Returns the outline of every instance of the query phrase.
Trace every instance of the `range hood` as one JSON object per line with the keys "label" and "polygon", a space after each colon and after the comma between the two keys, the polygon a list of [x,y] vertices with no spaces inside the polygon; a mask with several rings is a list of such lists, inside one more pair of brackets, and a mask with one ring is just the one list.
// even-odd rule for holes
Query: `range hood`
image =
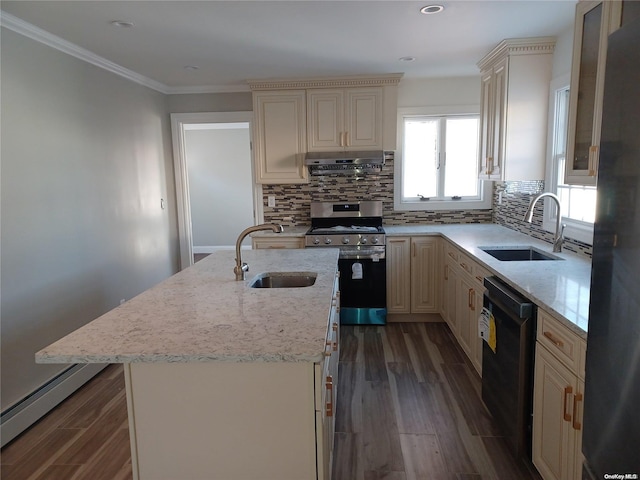
{"label": "range hood", "polygon": [[311,175],[325,175],[329,174],[346,175],[350,175],[374,173],[380,173],[385,162],[385,158],[392,158],[393,152],[386,152],[382,150],[372,150],[374,151],[326,152],[308,152],[305,158],[305,164],[308,168]]}

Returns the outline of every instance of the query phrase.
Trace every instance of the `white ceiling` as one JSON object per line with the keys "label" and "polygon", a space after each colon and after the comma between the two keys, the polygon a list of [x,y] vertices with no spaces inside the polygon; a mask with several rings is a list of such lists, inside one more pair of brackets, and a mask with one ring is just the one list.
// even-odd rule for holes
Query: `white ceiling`
{"label": "white ceiling", "polygon": [[[97,55],[166,86],[173,91],[208,87],[211,91],[245,89],[247,79],[324,76],[405,72],[405,78],[478,75],[476,62],[504,38],[557,35],[571,28],[576,0],[469,0],[381,1],[312,0],[266,1],[8,1],[2,0],[2,10]],[[445,5],[445,11],[436,15],[419,14],[420,7],[435,3]],[[133,28],[120,28],[110,25],[113,20],[133,22]],[[400,62],[399,57],[414,56],[414,62]],[[198,66],[198,70],[185,70],[186,65]]]}

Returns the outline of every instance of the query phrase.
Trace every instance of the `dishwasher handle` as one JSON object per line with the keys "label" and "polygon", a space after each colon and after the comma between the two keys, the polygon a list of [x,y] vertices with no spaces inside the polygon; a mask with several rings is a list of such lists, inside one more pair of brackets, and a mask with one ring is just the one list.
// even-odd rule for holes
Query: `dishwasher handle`
{"label": "dishwasher handle", "polygon": [[490,300],[495,298],[508,309],[510,313],[514,314],[519,318],[524,319],[532,317],[534,309],[533,303],[521,295],[496,277],[492,276],[490,277],[485,277],[483,283],[487,290],[486,294]]}

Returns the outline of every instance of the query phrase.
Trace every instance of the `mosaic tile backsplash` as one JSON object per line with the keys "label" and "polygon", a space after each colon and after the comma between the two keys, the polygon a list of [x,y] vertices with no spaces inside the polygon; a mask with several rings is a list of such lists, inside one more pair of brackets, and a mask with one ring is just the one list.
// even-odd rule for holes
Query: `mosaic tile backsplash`
{"label": "mosaic tile backsplash", "polygon": [[[337,201],[382,200],[384,223],[388,225],[422,224],[481,223],[496,223],[539,239],[552,243],[553,235],[542,228],[542,203],[536,206],[532,224],[524,222],[523,218],[529,204],[531,196],[544,191],[544,181],[520,182],[494,182],[493,193],[493,209],[481,210],[425,211],[400,212],[394,210],[393,190],[394,184],[394,175],[393,160],[387,160],[380,174],[370,174],[360,177],[330,175],[322,176],[311,176],[309,184],[293,184],[263,185],[264,218],[266,222],[274,222],[289,226],[310,226],[309,210],[311,201]],[[566,237],[564,244],[565,249],[591,257],[591,246]],[[267,207],[267,195],[274,195],[276,199],[276,207]],[[498,200],[502,191],[502,204]]]}
{"label": "mosaic tile backsplash", "polygon": [[[538,202],[535,208],[532,224],[527,223],[523,219],[531,200],[532,196],[544,192],[544,181],[532,181],[530,182],[494,182],[493,197],[493,222],[553,244],[554,235],[543,229],[543,202]],[[571,238],[565,237],[563,249],[591,257],[592,253],[592,246]],[[499,199],[502,192],[502,203],[500,204]]]}

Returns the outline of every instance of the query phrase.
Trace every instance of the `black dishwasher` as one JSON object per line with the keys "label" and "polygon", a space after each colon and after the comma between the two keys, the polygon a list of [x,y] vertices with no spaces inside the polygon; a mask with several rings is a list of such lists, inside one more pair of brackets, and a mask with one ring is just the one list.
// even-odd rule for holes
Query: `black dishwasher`
{"label": "black dishwasher", "polygon": [[495,327],[495,352],[488,342],[483,342],[482,379],[482,400],[502,430],[508,442],[518,457],[531,458],[532,401],[535,330],[535,305],[496,277],[485,277],[484,282],[485,290],[483,307],[491,313]]}

